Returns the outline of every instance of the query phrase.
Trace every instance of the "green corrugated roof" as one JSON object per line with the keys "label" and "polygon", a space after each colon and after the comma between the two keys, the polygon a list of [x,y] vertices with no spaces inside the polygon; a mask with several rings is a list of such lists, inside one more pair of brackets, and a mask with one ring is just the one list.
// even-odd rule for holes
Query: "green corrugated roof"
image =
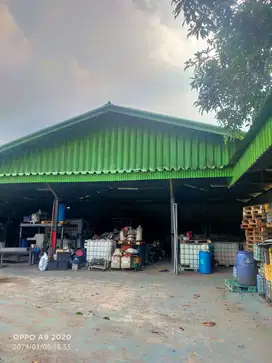
{"label": "green corrugated roof", "polygon": [[262,155],[271,148],[272,144],[272,115],[263,125],[259,130],[257,134],[251,141],[243,152],[240,158],[236,163],[233,169],[233,177],[230,186],[236,183],[248,170],[250,168],[257,162]]}
{"label": "green corrugated roof", "polygon": [[52,146],[41,147],[39,143],[31,148],[25,148],[19,153],[12,153],[8,155],[3,155],[0,167],[0,177],[12,176],[37,175],[104,174],[143,172],[219,169],[227,167],[234,150],[235,144],[231,142],[225,143],[222,136],[178,128],[174,126],[165,126],[154,129],[154,125],[147,123],[137,125],[133,122],[122,124],[117,120],[109,123],[89,128],[89,133],[82,137],[69,140],[63,140]]}
{"label": "green corrugated roof", "polygon": [[200,122],[192,121],[176,117],[169,116],[156,113],[133,109],[132,108],[123,107],[108,103],[103,106],[88,112],[52,126],[41,130],[6,144],[0,146],[0,153],[19,147],[42,137],[65,129],[69,127],[99,116],[111,112],[146,120],[155,121],[161,123],[184,127],[191,129],[205,132],[225,136],[229,136],[228,132],[224,129],[220,127]]}
{"label": "green corrugated roof", "polygon": [[237,145],[236,151],[233,156],[231,160],[232,164],[236,163],[241,157],[245,151],[252,142],[257,135],[264,126],[267,121],[269,120],[272,115],[272,94],[267,97],[267,98],[264,106],[261,112],[258,116],[254,121],[253,124],[243,139],[242,142]]}

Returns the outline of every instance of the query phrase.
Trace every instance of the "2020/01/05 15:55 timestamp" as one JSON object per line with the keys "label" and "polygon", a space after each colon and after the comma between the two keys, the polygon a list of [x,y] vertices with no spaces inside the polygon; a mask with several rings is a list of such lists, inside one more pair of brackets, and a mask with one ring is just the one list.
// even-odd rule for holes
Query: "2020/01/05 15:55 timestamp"
{"label": "2020/01/05 15:55 timestamp", "polygon": [[35,351],[42,350],[63,351],[67,351],[71,349],[71,344],[54,343],[50,344],[51,343],[41,344],[32,343],[28,344],[21,344],[17,343],[19,344],[12,344],[12,350],[31,350]]}

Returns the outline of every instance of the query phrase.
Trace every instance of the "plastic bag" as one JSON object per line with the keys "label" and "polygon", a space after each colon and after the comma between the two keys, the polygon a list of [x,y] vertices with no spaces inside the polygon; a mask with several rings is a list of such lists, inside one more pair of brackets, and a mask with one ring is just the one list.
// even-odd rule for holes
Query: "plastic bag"
{"label": "plastic bag", "polygon": [[43,272],[47,269],[48,261],[48,257],[46,253],[44,253],[39,262],[38,269],[42,272]]}
{"label": "plastic bag", "polygon": [[139,251],[135,249],[131,248],[129,248],[125,251],[128,253],[133,254],[139,254]]}

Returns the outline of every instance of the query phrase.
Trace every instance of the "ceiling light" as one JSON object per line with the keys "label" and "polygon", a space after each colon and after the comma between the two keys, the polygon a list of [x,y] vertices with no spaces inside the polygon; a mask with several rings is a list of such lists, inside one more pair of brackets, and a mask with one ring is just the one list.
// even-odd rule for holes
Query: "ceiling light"
{"label": "ceiling light", "polygon": [[185,187],[187,187],[199,190],[203,191],[207,191],[205,189],[197,187],[192,185],[184,184]]}
{"label": "ceiling light", "polygon": [[258,192],[256,193],[250,193],[249,195],[255,198],[256,197],[260,196],[261,194],[262,196],[262,192]]}
{"label": "ceiling light", "polygon": [[153,203],[153,200],[136,200],[136,203]]}
{"label": "ceiling light", "polygon": [[184,184],[184,186],[195,189],[197,189],[197,187],[192,185]]}
{"label": "ceiling light", "polygon": [[213,188],[226,188],[229,186],[225,185],[218,185],[214,184],[216,185],[211,184],[210,186]]}
{"label": "ceiling light", "polygon": [[117,190],[135,191],[139,190],[139,188],[127,187],[120,187],[116,189],[119,189]]}

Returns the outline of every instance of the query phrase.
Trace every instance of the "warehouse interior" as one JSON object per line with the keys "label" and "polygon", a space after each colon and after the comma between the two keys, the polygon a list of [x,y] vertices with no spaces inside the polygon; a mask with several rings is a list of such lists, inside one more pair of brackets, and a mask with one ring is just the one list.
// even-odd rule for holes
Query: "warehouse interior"
{"label": "warehouse interior", "polygon": [[[50,184],[54,191],[58,196],[61,203],[66,204],[66,219],[78,218],[83,219],[88,225],[88,233],[100,234],[113,231],[115,220],[122,219],[130,221],[133,227],[142,226],[144,230],[144,237],[145,241],[161,240],[169,244],[170,233],[170,193],[168,180],[161,181],[149,181],[106,183],[68,183]],[[228,190],[225,179],[212,180],[207,179],[195,180],[173,180],[175,202],[178,204],[178,233],[184,233],[192,230],[196,235],[208,238],[213,235],[218,239],[220,235],[238,238],[241,234],[240,228],[241,212],[241,190]],[[53,196],[46,184],[21,184],[17,185],[1,185],[1,220],[3,224],[7,224],[7,246],[18,246],[18,229],[23,217],[41,210],[51,215],[52,210]],[[169,253],[169,245],[165,250]]]}

